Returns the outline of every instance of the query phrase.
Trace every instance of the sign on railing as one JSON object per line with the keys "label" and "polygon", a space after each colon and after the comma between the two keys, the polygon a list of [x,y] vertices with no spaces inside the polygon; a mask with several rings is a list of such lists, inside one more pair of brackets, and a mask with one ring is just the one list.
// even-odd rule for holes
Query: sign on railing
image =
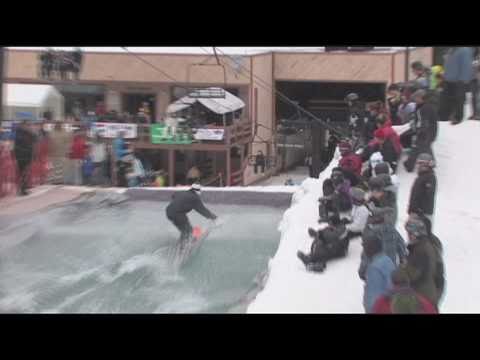
{"label": "sign on railing", "polygon": [[194,139],[197,140],[218,141],[222,141],[224,137],[225,130],[223,129],[211,129],[202,128],[198,129],[193,129],[194,135]]}
{"label": "sign on railing", "polygon": [[121,131],[125,132],[124,133],[124,138],[137,138],[137,124],[109,123],[102,123],[96,122],[91,124],[88,134],[92,138],[95,134],[99,134],[101,137],[110,138],[116,138]]}
{"label": "sign on railing", "polygon": [[154,124],[150,126],[151,144],[192,144],[192,139],[188,133],[184,132],[179,128],[175,128],[163,125],[164,124]]}

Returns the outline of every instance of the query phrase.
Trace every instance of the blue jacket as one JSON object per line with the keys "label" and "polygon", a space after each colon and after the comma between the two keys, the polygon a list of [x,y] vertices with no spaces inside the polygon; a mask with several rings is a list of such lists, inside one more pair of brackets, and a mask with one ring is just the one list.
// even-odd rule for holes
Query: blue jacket
{"label": "blue jacket", "polygon": [[446,81],[451,82],[459,82],[468,83],[474,79],[474,75],[473,68],[472,64],[474,59],[473,49],[469,47],[458,47],[450,50],[445,60],[444,69],[445,67],[444,77]]}
{"label": "blue jacket", "polygon": [[392,289],[391,278],[391,273],[395,270],[395,266],[389,257],[382,253],[381,253],[374,256],[368,266],[366,272],[366,280],[364,290],[364,297],[363,302],[366,313],[371,313],[374,304],[377,299]]}
{"label": "blue jacket", "polygon": [[113,145],[115,156],[117,161],[121,159],[123,156],[125,152],[124,147],[125,142],[124,141],[122,138],[117,138],[113,140]]}

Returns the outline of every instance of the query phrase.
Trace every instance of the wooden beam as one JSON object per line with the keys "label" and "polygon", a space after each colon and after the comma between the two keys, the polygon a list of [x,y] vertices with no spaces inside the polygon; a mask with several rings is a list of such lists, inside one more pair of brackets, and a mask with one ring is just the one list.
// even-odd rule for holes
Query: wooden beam
{"label": "wooden beam", "polygon": [[175,186],[175,150],[168,150],[168,164],[169,186]]}
{"label": "wooden beam", "polygon": [[231,173],[232,175],[231,166],[231,158],[230,149],[227,149],[226,154],[226,173],[227,177],[226,182],[226,186],[231,186]]}

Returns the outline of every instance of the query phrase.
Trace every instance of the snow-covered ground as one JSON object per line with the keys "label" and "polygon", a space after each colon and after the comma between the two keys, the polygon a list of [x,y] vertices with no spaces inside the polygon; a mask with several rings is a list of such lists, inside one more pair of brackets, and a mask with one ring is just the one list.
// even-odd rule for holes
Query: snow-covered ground
{"label": "snow-covered ground", "polygon": [[[434,233],[443,241],[447,281],[446,293],[440,307],[442,313],[473,313],[480,312],[480,283],[476,277],[480,272],[480,263],[478,259],[480,244],[476,235],[480,233],[480,192],[477,187],[480,177],[480,165],[474,160],[478,147],[477,141],[480,137],[480,121],[467,121],[455,127],[447,123],[440,123],[439,136],[434,147],[437,164],[438,185],[434,229]],[[322,182],[330,173],[331,168],[337,164],[337,158],[330,165],[321,175],[319,179],[306,179],[294,195],[291,208],[287,210],[279,227],[282,233],[279,247],[276,254],[269,264],[270,272],[265,288],[250,305],[248,309],[248,313],[362,313],[363,282],[358,278],[357,271],[360,260],[361,246],[360,241],[352,241],[347,258],[329,262],[326,271],[322,274],[308,273],[296,255],[297,250],[309,251],[311,240],[307,233],[308,227],[318,227],[318,199],[321,195]],[[403,225],[407,217],[406,211],[410,189],[416,175],[406,173],[401,165],[399,171],[400,186],[398,203],[399,207],[398,230],[405,236]]]}

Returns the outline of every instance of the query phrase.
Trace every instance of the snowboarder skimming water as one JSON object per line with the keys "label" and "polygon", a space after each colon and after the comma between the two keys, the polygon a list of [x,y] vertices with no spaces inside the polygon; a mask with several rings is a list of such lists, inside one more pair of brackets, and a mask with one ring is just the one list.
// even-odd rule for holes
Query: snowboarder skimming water
{"label": "snowboarder skimming water", "polygon": [[180,240],[183,244],[192,234],[193,230],[187,215],[190,211],[194,210],[206,218],[214,220],[218,217],[208,210],[204,205],[200,197],[201,187],[199,184],[193,184],[189,190],[172,194],[172,200],[166,209],[167,218],[171,221],[180,232],[181,236]]}

